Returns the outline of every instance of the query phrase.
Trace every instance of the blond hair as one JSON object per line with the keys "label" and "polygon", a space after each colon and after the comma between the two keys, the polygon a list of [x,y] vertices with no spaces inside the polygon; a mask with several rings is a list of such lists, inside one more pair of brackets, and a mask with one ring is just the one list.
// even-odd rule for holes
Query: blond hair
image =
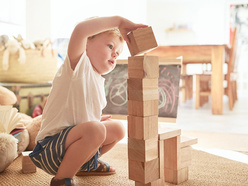
{"label": "blond hair", "polygon": [[123,42],[124,42],[124,40],[119,30],[120,29],[115,28],[113,29],[112,29],[102,32],[99,33],[89,37],[87,38],[90,40],[101,34],[107,34],[119,37],[120,41]]}

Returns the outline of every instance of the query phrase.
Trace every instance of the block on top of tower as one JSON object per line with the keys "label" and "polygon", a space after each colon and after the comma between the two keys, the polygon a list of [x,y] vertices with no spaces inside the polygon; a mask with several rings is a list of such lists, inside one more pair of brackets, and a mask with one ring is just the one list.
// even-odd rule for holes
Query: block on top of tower
{"label": "block on top of tower", "polygon": [[138,29],[133,31],[128,34],[128,37],[130,41],[131,42],[127,43],[131,56],[133,56],[144,53],[158,46],[158,45],[153,32],[152,27],[145,27],[147,28]]}

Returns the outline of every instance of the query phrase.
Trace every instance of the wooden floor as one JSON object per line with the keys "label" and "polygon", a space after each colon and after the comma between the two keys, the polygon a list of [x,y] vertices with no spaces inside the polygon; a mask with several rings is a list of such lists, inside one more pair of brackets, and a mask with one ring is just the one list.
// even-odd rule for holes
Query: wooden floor
{"label": "wooden floor", "polygon": [[211,110],[211,97],[209,103],[207,103],[197,110],[194,107],[194,99],[189,100],[185,103],[180,103],[178,110],[178,117],[176,126],[184,130],[196,131],[213,132],[227,133],[238,134],[248,134],[248,92],[245,96],[245,93],[240,93],[237,102],[236,102],[233,110],[229,112],[228,105],[228,97],[224,95],[223,115],[212,115]]}

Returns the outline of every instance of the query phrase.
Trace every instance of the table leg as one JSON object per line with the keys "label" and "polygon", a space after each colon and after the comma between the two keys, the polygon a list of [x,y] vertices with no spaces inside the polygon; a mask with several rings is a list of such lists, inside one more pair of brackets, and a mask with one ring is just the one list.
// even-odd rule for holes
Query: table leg
{"label": "table leg", "polygon": [[212,69],[211,84],[211,88],[212,108],[212,114],[220,115],[223,114],[223,97],[224,93],[223,82],[224,77],[223,72],[223,67],[225,56],[225,47],[224,45],[220,45],[218,46],[213,46],[212,49],[212,54],[211,59]]}

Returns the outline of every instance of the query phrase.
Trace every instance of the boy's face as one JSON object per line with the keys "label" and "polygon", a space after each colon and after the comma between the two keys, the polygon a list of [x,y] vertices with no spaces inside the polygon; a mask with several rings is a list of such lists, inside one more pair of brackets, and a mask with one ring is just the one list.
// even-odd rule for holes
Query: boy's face
{"label": "boy's face", "polygon": [[122,51],[124,42],[121,42],[118,36],[107,33],[103,33],[99,35],[98,35],[94,38],[90,40],[88,40],[87,45],[86,51],[88,56],[95,71],[100,74],[100,75],[109,73],[111,71],[115,68],[116,64],[116,60],[119,55]]}

